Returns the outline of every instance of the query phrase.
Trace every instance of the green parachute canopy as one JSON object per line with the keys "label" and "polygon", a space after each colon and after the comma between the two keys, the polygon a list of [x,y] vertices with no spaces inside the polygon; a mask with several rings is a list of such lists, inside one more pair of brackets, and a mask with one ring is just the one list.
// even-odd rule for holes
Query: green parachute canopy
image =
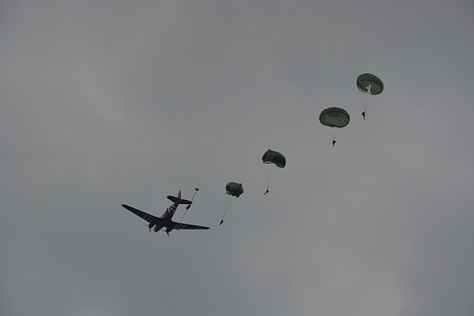
{"label": "green parachute canopy", "polygon": [[356,80],[356,84],[359,90],[364,93],[372,95],[376,95],[381,94],[384,88],[383,82],[376,76],[372,74],[368,73],[364,73],[364,74],[359,75]]}
{"label": "green parachute canopy", "polygon": [[232,196],[234,196],[238,198],[243,192],[243,188],[241,183],[231,182],[229,182],[226,186],[226,193]]}
{"label": "green parachute canopy", "polygon": [[348,124],[350,120],[350,116],[347,112],[347,111],[341,108],[335,107],[331,107],[324,110],[320,113],[319,119],[321,123],[322,124],[329,127],[342,128],[348,125]]}
{"label": "green parachute canopy", "polygon": [[274,164],[278,167],[280,168],[284,168],[286,164],[286,160],[285,156],[280,153],[269,149],[264,154],[262,158],[263,163],[266,164]]}

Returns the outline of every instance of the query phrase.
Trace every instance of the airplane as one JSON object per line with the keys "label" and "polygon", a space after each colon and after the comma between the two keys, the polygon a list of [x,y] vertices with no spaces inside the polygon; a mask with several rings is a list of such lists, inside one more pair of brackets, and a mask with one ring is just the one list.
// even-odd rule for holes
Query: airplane
{"label": "airplane", "polygon": [[166,197],[174,203],[163,213],[161,217],[157,217],[127,205],[123,204],[121,206],[138,216],[149,222],[148,227],[150,231],[154,226],[154,231],[157,232],[163,228],[166,228],[166,232],[168,236],[170,232],[174,229],[178,230],[182,229],[195,230],[206,230],[210,228],[208,227],[188,224],[176,222],[172,221],[172,218],[180,204],[192,204],[192,201],[181,199],[181,190],[180,190],[177,197],[171,196]]}

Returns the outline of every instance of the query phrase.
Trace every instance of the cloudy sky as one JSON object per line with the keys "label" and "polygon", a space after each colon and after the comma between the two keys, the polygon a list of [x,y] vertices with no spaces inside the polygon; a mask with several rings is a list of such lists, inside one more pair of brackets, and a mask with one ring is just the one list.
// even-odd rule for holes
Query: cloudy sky
{"label": "cloudy sky", "polygon": [[[279,0],[241,1],[194,0],[128,1],[17,0],[0,2],[0,194],[2,205],[0,228],[0,315],[39,315],[181,315],[474,316],[474,194],[474,109],[473,105],[474,5],[472,1]],[[171,204],[165,197],[181,191],[189,199],[197,186],[200,190],[183,222],[211,226],[209,231],[148,232],[144,221],[121,207],[122,202],[159,216]],[[373,101],[363,121],[361,99],[354,82],[357,76],[368,71],[384,80],[385,91]],[[351,115],[351,123],[339,134],[334,148],[328,130],[319,124],[318,113],[330,106],[344,107]],[[275,178],[268,194],[264,196],[266,181],[261,156],[269,147],[286,155],[287,168],[270,170]],[[218,226],[226,204],[225,184],[230,181],[244,183],[244,195],[234,200],[222,226]],[[185,214],[182,206],[174,217],[178,220]]]}

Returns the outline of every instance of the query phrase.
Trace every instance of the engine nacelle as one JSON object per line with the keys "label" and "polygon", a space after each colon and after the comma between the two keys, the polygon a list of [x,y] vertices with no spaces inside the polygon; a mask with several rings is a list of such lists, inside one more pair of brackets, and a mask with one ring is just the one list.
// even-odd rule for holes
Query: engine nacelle
{"label": "engine nacelle", "polygon": [[160,227],[156,225],[154,228],[154,231],[157,232],[160,230]]}

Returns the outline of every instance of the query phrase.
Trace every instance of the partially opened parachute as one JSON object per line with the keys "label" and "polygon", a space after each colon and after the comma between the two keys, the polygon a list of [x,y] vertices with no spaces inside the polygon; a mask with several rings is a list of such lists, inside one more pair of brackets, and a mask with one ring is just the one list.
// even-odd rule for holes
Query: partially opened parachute
{"label": "partially opened parachute", "polygon": [[232,182],[228,182],[226,186],[226,194],[229,195],[226,198],[223,216],[219,224],[220,226],[223,222],[223,220],[226,214],[229,209],[231,204],[234,199],[233,197],[238,198],[243,192],[243,187],[241,183]]}
{"label": "partially opened parachute", "polygon": [[376,76],[369,73],[365,73],[358,76],[356,80],[356,84],[361,98],[363,109],[362,115],[365,120],[366,111],[373,102],[376,96],[382,93],[384,86],[383,82]]}
{"label": "partially opened parachute", "polygon": [[241,183],[231,182],[229,182],[226,186],[226,193],[229,195],[234,196],[238,198],[243,192],[243,187]]}
{"label": "partially opened parachute", "polygon": [[286,164],[286,160],[285,156],[280,153],[269,149],[264,154],[262,158],[263,163],[266,164],[274,164],[278,167],[280,168],[284,168]]}
{"label": "partially opened parachute", "polygon": [[[274,165],[278,167],[279,168],[284,168],[286,165],[286,160],[285,156],[280,153],[279,152],[268,149],[264,154],[262,157],[262,160],[265,165]],[[271,169],[270,171],[270,166],[266,166],[265,172],[266,174],[266,182],[267,186],[264,195],[265,195],[270,192],[269,191],[270,184],[272,183],[275,177],[275,175]]]}
{"label": "partially opened parachute", "polygon": [[[330,128],[330,132],[329,133],[333,139],[332,145],[334,146],[336,142],[335,139],[339,133],[340,129],[348,125],[350,121],[350,116],[347,111],[341,108],[335,107],[331,107],[324,110],[320,113],[319,118],[321,124]],[[334,128],[338,129],[335,131],[332,129]]]}

